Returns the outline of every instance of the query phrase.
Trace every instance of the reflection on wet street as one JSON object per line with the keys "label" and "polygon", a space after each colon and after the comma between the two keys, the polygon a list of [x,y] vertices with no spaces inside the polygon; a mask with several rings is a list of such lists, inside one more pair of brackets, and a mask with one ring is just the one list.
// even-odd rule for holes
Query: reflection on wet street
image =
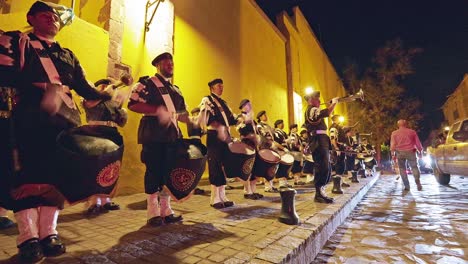
{"label": "reflection on wet street", "polygon": [[344,223],[340,226],[321,251],[313,263],[445,263],[449,264],[468,263],[468,177],[452,176],[450,186],[442,186],[437,183],[433,175],[426,174],[421,176],[424,191],[417,191],[413,176],[408,176],[412,187],[409,192],[403,191],[401,179],[397,180],[396,175],[383,175]]}

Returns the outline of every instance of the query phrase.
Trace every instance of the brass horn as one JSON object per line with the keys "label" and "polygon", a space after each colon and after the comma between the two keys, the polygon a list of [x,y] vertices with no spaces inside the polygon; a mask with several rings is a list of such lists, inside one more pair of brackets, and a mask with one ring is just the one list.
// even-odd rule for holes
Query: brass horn
{"label": "brass horn", "polygon": [[[364,92],[361,88],[356,94],[350,95],[343,97],[338,98],[338,102],[352,102],[356,100],[357,99],[361,99],[359,100],[364,101]],[[331,103],[331,99],[330,101],[327,103]],[[326,103],[321,103],[324,104]]]}

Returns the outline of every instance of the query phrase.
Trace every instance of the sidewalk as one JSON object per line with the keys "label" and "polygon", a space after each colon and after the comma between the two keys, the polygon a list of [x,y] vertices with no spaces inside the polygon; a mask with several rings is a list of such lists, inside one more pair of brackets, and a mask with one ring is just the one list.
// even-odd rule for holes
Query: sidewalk
{"label": "sidewalk", "polygon": [[[121,205],[122,210],[106,213],[94,218],[84,217],[85,206],[81,204],[64,209],[59,218],[58,231],[67,246],[67,253],[59,257],[47,259],[41,263],[259,263],[278,263],[283,262],[310,263],[315,257],[334,231],[345,219],[380,176],[378,173],[374,177],[362,179],[360,183],[353,183],[351,187],[345,189],[345,195],[335,195],[336,203],[329,205],[312,202],[316,190],[311,186],[297,188],[296,209],[301,221],[300,226],[288,226],[277,221],[280,211],[281,203],[279,194],[266,194],[264,199],[255,201],[244,199],[240,183],[234,183],[235,189],[227,191],[228,197],[236,203],[234,207],[216,210],[209,206],[209,194],[201,196],[195,195],[185,203],[173,204],[174,211],[183,215],[184,221],[179,224],[166,225],[158,228],[146,227],[146,195],[142,194],[118,197],[113,200]],[[0,261],[15,263],[17,250],[15,242],[16,228],[0,231]],[[261,193],[263,186],[258,186]]]}

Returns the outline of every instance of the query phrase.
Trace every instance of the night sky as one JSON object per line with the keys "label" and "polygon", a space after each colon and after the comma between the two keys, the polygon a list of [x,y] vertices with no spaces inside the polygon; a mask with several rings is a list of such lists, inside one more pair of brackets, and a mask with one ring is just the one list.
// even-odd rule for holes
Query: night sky
{"label": "night sky", "polygon": [[413,62],[415,73],[403,81],[409,95],[418,98],[422,101],[421,111],[425,117],[419,128],[421,140],[425,139],[431,129],[438,128],[443,120],[441,108],[447,96],[452,93],[461,81],[464,73],[468,73],[468,0],[429,0],[425,1],[417,0],[356,0],[352,1],[324,0],[256,0],[269,17],[274,20],[276,15],[283,10],[290,11],[294,6],[298,5],[319,39],[340,76],[348,62],[355,62],[362,70],[369,66],[376,49],[383,46],[386,41],[398,38],[402,39],[405,47],[418,47],[424,50],[421,54],[417,55]]}

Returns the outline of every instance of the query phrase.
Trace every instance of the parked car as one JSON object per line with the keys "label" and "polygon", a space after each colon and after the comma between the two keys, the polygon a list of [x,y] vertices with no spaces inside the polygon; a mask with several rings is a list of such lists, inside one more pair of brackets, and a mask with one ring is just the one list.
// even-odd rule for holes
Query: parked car
{"label": "parked car", "polygon": [[428,150],[432,163],[433,172],[437,180],[441,184],[448,184],[450,181],[450,176],[451,174],[468,176],[468,117],[455,123],[450,127],[445,143],[427,149]]}

